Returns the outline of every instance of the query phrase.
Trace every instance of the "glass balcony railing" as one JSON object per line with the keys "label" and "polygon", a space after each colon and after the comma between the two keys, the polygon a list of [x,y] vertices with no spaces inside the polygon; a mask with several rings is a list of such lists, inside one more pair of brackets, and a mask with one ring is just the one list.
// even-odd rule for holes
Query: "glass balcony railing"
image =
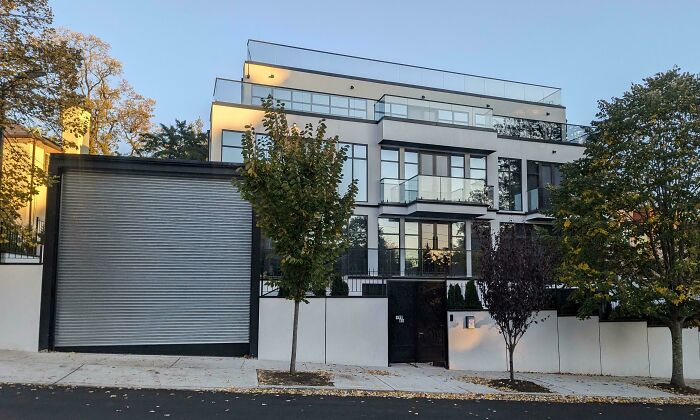
{"label": "glass balcony railing", "polygon": [[537,211],[541,212],[545,212],[551,209],[551,191],[546,188],[535,188],[528,191],[528,210],[531,212]]}
{"label": "glass balcony railing", "polygon": [[272,43],[254,40],[248,40],[248,61],[284,67],[296,68],[370,79],[480,95],[557,105],[561,105],[561,89],[559,88],[511,81],[397,63],[370,59]]}
{"label": "glass balcony railing", "polygon": [[494,116],[492,109],[386,95],[378,101],[368,99],[254,84],[228,79],[216,78],[214,92],[214,102],[259,106],[262,99],[271,95],[274,101],[279,101],[285,105],[285,109],[332,116],[340,116],[373,121],[377,121],[384,117],[390,117],[455,125],[459,126],[495,129],[499,135],[517,138],[545,140],[569,143],[583,144],[590,132],[591,127],[499,116]]}
{"label": "glass balcony railing", "polygon": [[551,122],[510,117],[498,116],[493,116],[493,127],[496,131],[498,135],[517,138],[551,141],[570,143],[583,144],[590,133],[591,127],[576,125]]}
{"label": "glass balcony railing", "polygon": [[432,201],[454,203],[464,203],[493,206],[493,186],[487,186],[485,180],[481,179],[460,178],[423,175],[418,175],[406,180],[386,178],[381,180],[380,192],[382,203],[399,203],[406,204],[418,201]]}
{"label": "glass balcony railing", "polygon": [[415,120],[441,123],[474,127],[487,128],[493,128],[492,115],[492,109],[453,104],[395,96],[385,95],[375,104],[375,119],[379,120],[384,117],[392,117]]}

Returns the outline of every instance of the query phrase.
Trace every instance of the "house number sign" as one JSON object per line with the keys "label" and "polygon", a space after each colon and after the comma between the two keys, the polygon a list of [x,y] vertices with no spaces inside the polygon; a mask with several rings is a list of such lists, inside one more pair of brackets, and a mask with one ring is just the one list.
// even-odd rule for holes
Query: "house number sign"
{"label": "house number sign", "polygon": [[395,318],[399,323],[403,324],[405,322],[404,317],[403,315],[396,315]]}

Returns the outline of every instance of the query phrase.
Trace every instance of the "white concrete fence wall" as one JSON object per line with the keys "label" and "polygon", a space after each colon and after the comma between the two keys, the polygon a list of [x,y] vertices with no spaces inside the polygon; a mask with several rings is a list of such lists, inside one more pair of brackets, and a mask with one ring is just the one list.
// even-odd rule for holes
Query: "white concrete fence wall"
{"label": "white concrete fence wall", "polygon": [[[670,331],[664,327],[647,327],[647,322],[600,322],[596,316],[586,320],[580,320],[575,317],[558,317],[555,311],[542,311],[539,318],[546,317],[544,321],[531,325],[517,346],[514,357],[514,366],[517,371],[532,372],[566,373],[629,376],[671,377],[671,348]],[[508,369],[507,356],[504,341],[490,315],[485,311],[448,312],[449,369],[481,371],[503,371]],[[687,378],[700,379],[700,335],[697,327],[683,330],[684,372]],[[465,328],[465,316],[475,316],[476,328],[471,329]]]}
{"label": "white concrete fence wall", "polygon": [[[317,298],[309,298],[309,304],[300,303],[297,355],[298,362],[307,362],[369,366],[388,366],[388,302],[386,298],[337,297]],[[291,352],[293,312],[293,301],[281,298],[260,298],[259,303],[259,331],[258,358],[266,360],[289,361]]]}
{"label": "white concrete fence wall", "polygon": [[38,351],[39,327],[42,274],[43,265],[35,264],[0,264],[0,349],[11,350]]}

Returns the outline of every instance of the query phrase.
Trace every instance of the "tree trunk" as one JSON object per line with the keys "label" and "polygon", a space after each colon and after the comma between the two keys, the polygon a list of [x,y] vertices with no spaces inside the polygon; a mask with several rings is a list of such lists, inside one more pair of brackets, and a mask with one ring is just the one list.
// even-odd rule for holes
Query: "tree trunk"
{"label": "tree trunk", "polygon": [[292,344],[290,366],[290,374],[294,374],[296,371],[296,362],[297,340],[298,321],[299,309],[299,301],[295,300],[294,305],[293,330]]}
{"label": "tree trunk", "polygon": [[513,356],[515,348],[515,346],[509,346],[508,350],[509,352],[509,363],[510,381],[514,381],[514,367]]}
{"label": "tree trunk", "polygon": [[682,323],[675,319],[669,326],[671,334],[672,348],[672,367],[671,384],[680,387],[684,387],[685,385],[683,367],[682,329]]}

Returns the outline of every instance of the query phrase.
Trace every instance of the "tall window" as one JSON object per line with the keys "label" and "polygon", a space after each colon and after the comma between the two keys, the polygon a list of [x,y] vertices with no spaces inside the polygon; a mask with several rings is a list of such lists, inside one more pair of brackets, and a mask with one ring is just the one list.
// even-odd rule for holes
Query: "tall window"
{"label": "tall window", "polygon": [[378,254],[378,264],[379,274],[384,275],[394,275],[400,273],[400,219],[396,218],[378,218],[378,243],[379,247]]}
{"label": "tall window", "polygon": [[243,163],[242,144],[242,140],[244,133],[242,132],[226,130],[222,130],[222,143],[221,160],[224,162]]}
{"label": "tall window", "polygon": [[486,156],[479,156],[471,155],[469,159],[469,178],[486,180]]}
{"label": "tall window", "polygon": [[471,225],[471,256],[472,266],[471,275],[478,278],[481,274],[481,259],[484,253],[484,249],[487,244],[485,241],[491,241],[490,232],[490,224],[487,222],[474,220]]}
{"label": "tall window", "polygon": [[346,192],[350,184],[352,179],[357,180],[358,191],[355,200],[359,202],[363,202],[367,201],[367,146],[359,144],[341,143],[339,145],[346,150],[346,161],[344,162],[341,183],[339,188],[342,193]]}
{"label": "tall window", "polygon": [[499,207],[501,210],[522,211],[522,190],[521,167],[521,159],[499,158]]}
{"label": "tall window", "polygon": [[399,179],[399,152],[397,149],[393,149],[381,148],[381,178],[388,178]]}
{"label": "tall window", "polygon": [[350,218],[345,232],[349,241],[349,246],[341,260],[341,273],[360,274],[367,274],[368,264],[367,248],[368,244],[367,237],[367,215],[353,215]]}
{"label": "tall window", "polygon": [[548,209],[551,205],[551,195],[550,191],[547,187],[551,185],[561,185],[561,176],[559,164],[545,162],[527,161],[527,180],[528,202],[529,210],[532,211],[544,209]]}
{"label": "tall window", "polygon": [[404,179],[410,179],[418,174],[418,152],[405,151],[404,156]]}
{"label": "tall window", "polygon": [[465,160],[464,155],[450,155],[450,176],[457,178],[464,178],[465,174]]}

